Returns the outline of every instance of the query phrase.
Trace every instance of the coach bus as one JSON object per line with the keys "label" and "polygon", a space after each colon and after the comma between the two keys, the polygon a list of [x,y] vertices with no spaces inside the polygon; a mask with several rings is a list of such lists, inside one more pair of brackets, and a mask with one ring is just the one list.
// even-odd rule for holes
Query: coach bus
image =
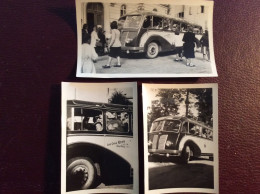
{"label": "coach bus", "polygon": [[133,148],[133,109],[132,105],[121,105],[105,103],[100,103],[76,100],[67,100],[67,140],[67,162],[66,179],[67,191],[79,190],[96,188],[101,182],[105,184],[133,184],[133,173],[131,153]]}
{"label": "coach bus", "polygon": [[179,156],[182,163],[188,163],[192,156],[193,157],[208,156],[212,161],[213,157],[214,146],[213,141],[213,131],[211,127],[207,126],[200,122],[184,117],[170,116],[162,117],[157,119],[153,122],[149,132],[148,133],[148,147],[149,157],[153,156],[153,155],[169,157],[172,156]]}
{"label": "coach bus", "polygon": [[179,39],[182,39],[184,31],[185,33],[190,25],[192,26],[196,34],[202,34],[203,30],[201,26],[194,24],[188,22],[182,19],[171,18],[151,12],[138,12],[130,13],[119,18],[118,22],[121,33],[121,37],[122,51],[128,53],[141,52],[145,52],[148,58],[153,58],[157,57],[160,52],[167,51],[173,51],[175,48],[174,44],[176,36],[174,34],[178,27],[180,34]]}

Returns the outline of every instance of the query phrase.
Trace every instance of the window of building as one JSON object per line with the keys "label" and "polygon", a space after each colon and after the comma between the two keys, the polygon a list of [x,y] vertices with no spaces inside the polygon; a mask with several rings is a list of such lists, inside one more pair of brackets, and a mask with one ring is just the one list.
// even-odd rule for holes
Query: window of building
{"label": "window of building", "polygon": [[178,16],[180,17],[178,18],[184,18],[184,12],[179,12]]}
{"label": "window of building", "polygon": [[204,13],[204,6],[201,6],[201,13]]}
{"label": "window of building", "polygon": [[190,6],[189,9],[189,15],[192,15],[192,10]]}
{"label": "window of building", "polygon": [[126,14],[126,5],[124,3],[121,7],[120,14],[120,16],[122,16]]}

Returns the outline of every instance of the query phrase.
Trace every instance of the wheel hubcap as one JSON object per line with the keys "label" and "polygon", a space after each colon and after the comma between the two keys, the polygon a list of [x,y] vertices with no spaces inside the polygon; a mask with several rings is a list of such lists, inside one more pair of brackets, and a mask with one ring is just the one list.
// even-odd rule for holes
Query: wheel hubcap
{"label": "wheel hubcap", "polygon": [[77,166],[73,171],[73,175],[76,177],[74,178],[80,180],[80,182],[82,185],[86,183],[88,179],[88,171],[87,167],[83,166]]}

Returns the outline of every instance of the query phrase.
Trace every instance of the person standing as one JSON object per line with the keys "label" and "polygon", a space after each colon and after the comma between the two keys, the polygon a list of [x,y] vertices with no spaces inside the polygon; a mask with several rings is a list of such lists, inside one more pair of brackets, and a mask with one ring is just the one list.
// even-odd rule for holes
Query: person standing
{"label": "person standing", "polygon": [[201,45],[202,47],[201,46],[203,56],[203,60],[205,60],[205,58],[206,54],[208,58],[208,62],[210,60],[209,45],[208,35],[208,31],[206,29],[205,32],[202,36],[200,40]]}
{"label": "person standing", "polygon": [[89,36],[88,29],[88,25],[86,24],[84,24],[82,30],[82,45],[83,43],[83,39],[84,39]]}
{"label": "person standing", "polygon": [[113,66],[117,67],[121,67],[120,61],[121,49],[120,35],[120,31],[118,30],[118,26],[116,21],[113,21],[110,26],[111,27],[111,31],[112,37],[111,35],[111,40],[108,46],[109,52],[109,56],[108,63],[102,68],[109,68],[111,67],[110,64],[112,60],[112,58],[117,58],[117,64]]}
{"label": "person standing", "polygon": [[99,42],[99,38],[98,38],[96,26],[95,27],[94,25],[93,30],[91,33],[91,43],[90,43],[93,48],[96,48],[96,44],[98,40]]}
{"label": "person standing", "polygon": [[97,34],[99,39],[100,39],[101,48],[100,55],[104,55],[105,51],[104,51],[106,43],[106,38],[103,30],[101,26],[98,26]]}
{"label": "person standing", "polygon": [[93,60],[95,60],[99,57],[98,56],[94,48],[90,45],[90,41],[91,37],[88,35],[87,35],[83,38],[82,51],[82,73],[96,73],[96,70],[94,65]]}
{"label": "person standing", "polygon": [[182,61],[183,44],[182,38],[180,34],[180,28],[178,25],[175,31],[174,41],[176,52],[176,58],[173,60],[178,61]]}
{"label": "person standing", "polygon": [[186,65],[192,67],[196,66],[192,63],[192,59],[196,57],[195,56],[194,50],[195,44],[197,41],[195,37],[195,34],[193,33],[193,29],[191,26],[187,29],[189,30],[184,34],[183,40],[184,44],[183,45],[184,55],[187,60],[187,61]]}

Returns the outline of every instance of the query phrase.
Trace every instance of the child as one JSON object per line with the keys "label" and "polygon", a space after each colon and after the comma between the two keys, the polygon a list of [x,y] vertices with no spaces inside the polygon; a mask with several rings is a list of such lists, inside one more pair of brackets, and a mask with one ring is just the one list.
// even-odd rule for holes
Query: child
{"label": "child", "polygon": [[90,41],[91,39],[89,35],[87,36],[85,36],[82,41],[83,42],[82,47],[82,73],[96,73],[96,70],[94,65],[93,60],[96,60],[98,57],[97,52],[96,54],[95,48],[90,45]]}

